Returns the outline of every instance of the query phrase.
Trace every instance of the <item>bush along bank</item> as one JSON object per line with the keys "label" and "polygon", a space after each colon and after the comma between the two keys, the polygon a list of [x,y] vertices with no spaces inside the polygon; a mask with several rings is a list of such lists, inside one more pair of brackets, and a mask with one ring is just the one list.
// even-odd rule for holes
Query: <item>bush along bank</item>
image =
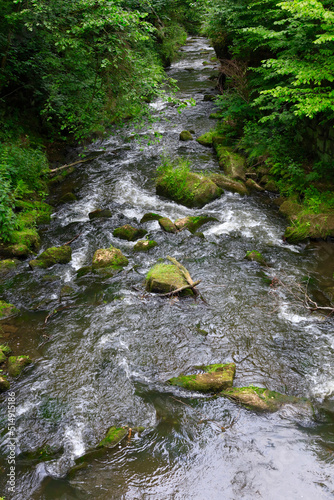
{"label": "bush along bank", "polygon": [[[4,15],[0,21],[0,118],[3,125],[0,132],[0,251],[3,256],[24,258],[39,249],[38,225],[49,223],[52,208],[44,202],[48,194],[50,181],[46,144],[49,150],[65,148],[66,144],[74,144],[103,135],[110,125],[133,118],[142,119],[148,116],[148,103],[161,92],[166,79],[164,69],[173,59],[179,46],[185,42],[188,31],[197,32],[200,25],[204,1],[197,2],[196,8],[190,9],[192,2],[185,0],[175,0],[166,4],[160,1],[140,2],[125,0],[118,2],[106,2],[99,0],[92,7],[90,2],[76,0],[65,6],[60,0],[50,3],[43,0],[38,6],[34,3],[20,4],[6,3]],[[51,179],[52,186],[56,186],[69,171],[61,171]]]}
{"label": "bush along bank", "polygon": [[[331,2],[312,0],[277,3],[272,0],[266,0],[262,3],[241,1],[237,4],[231,0],[217,1],[206,18],[204,32],[211,40],[220,61],[221,70],[219,84],[222,95],[216,99],[219,133],[226,138],[226,145],[232,146],[232,151],[240,153],[247,158],[248,187],[254,182],[264,189],[280,194],[281,212],[289,218],[289,225],[284,236],[288,241],[297,242],[309,237],[320,238],[334,237],[334,115],[333,53],[334,49],[333,28],[334,13]],[[234,160],[234,168],[239,167]]]}

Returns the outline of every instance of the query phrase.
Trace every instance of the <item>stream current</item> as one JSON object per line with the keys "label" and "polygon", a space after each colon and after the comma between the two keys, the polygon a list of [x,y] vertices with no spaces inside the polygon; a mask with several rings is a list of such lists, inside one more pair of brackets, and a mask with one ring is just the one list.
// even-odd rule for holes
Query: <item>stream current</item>
{"label": "stream current", "polygon": [[[131,125],[87,149],[104,153],[78,168],[60,187],[65,192],[74,187],[78,201],[59,206],[42,238],[42,249],[61,244],[82,233],[72,244],[72,262],[45,270],[30,271],[27,263],[21,264],[16,275],[0,284],[0,296],[24,311],[18,318],[1,322],[3,337],[17,354],[28,354],[35,361],[11,387],[16,395],[17,467],[16,494],[6,494],[6,499],[100,499],[186,499],[326,499],[334,497],[334,421],[321,421],[287,406],[272,415],[250,411],[222,397],[212,398],[166,385],[166,380],[198,365],[228,362],[236,362],[235,386],[257,385],[298,397],[308,397],[318,405],[332,406],[334,333],[332,319],[308,311],[290,301],[284,290],[273,290],[270,283],[275,276],[297,282],[311,275],[321,287],[333,286],[334,259],[332,245],[324,243],[294,246],[282,242],[286,222],[265,194],[242,197],[228,192],[202,209],[190,209],[157,196],[154,183],[162,153],[187,157],[195,171],[220,170],[214,152],[193,141],[179,142],[180,131],[193,129],[195,138],[214,126],[212,102],[204,101],[204,94],[213,92],[210,76],[218,73],[214,63],[202,65],[215,54],[204,38],[190,38],[169,70],[169,76],[177,80],[180,100],[195,99],[196,103],[179,113],[174,105],[159,100],[151,104],[155,121],[145,134],[161,133],[160,143],[139,145]],[[175,235],[162,232],[157,221],[143,224],[158,246],[144,254],[133,252],[134,243],[114,238],[113,229],[127,223],[137,225],[146,212],[155,212],[173,220],[189,215],[212,215],[219,220],[203,226],[204,240],[184,231]],[[161,258],[171,255],[186,266],[194,280],[202,279],[199,289],[205,300],[161,298],[145,293],[143,283],[147,271]],[[123,272],[107,280],[90,274],[78,279],[77,270],[90,263],[95,250],[112,245],[122,250],[130,262]],[[96,446],[111,425],[145,426],[144,432],[99,455],[88,457],[86,466],[68,474],[77,459]],[[1,396],[1,463],[5,471],[9,437],[6,431],[6,395]],[[271,266],[265,269],[244,259],[247,250],[259,250]],[[112,218],[90,221],[87,214],[97,208],[111,208]],[[35,453],[46,446],[58,452],[40,460]],[[48,312],[65,307],[43,324]],[[5,492],[6,478],[2,473],[0,491]]]}

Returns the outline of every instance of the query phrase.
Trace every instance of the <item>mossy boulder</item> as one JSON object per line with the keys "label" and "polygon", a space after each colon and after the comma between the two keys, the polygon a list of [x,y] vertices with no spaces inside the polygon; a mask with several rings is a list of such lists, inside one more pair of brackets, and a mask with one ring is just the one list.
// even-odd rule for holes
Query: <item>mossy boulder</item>
{"label": "mossy boulder", "polygon": [[[146,277],[146,290],[152,293],[162,293],[160,294],[168,293],[181,288],[188,285],[188,283],[180,269],[176,265],[170,264],[158,263],[149,271]],[[192,289],[187,289],[180,294],[187,295],[193,295]]]}
{"label": "mossy boulder", "polygon": [[188,207],[198,207],[200,208],[219,197],[223,192],[221,188],[209,177],[191,172],[184,172],[183,176],[178,185],[174,184],[177,182],[177,175],[174,177],[168,173],[159,177],[157,181],[156,190],[157,194],[173,200]]}
{"label": "mossy boulder", "polygon": [[232,387],[236,368],[234,363],[227,364],[215,364],[199,368],[205,372],[191,375],[181,375],[168,380],[169,384],[185,388],[185,389],[207,393],[208,392],[218,392],[226,389]]}
{"label": "mossy boulder", "polygon": [[196,139],[197,142],[202,145],[208,147],[212,147],[213,143],[213,137],[215,133],[214,129],[210,131],[205,133],[200,136]]}
{"label": "mossy boulder", "polygon": [[7,391],[10,387],[10,382],[9,382],[4,374],[0,374],[0,391],[1,393]]}
{"label": "mossy boulder", "polygon": [[[30,252],[38,250],[40,246],[40,238],[38,234],[37,229],[33,228],[29,228],[31,229],[26,229],[18,231],[13,231],[11,235],[12,248],[12,254],[15,256],[20,256],[18,252],[19,252],[21,248],[21,252],[25,250],[26,246]],[[16,251],[16,253],[13,252]]]}
{"label": "mossy boulder", "polygon": [[215,184],[221,188],[225,189],[225,190],[240,194],[241,195],[248,195],[249,193],[247,188],[243,182],[241,181],[234,180],[222,174],[216,173],[212,173],[209,177]]}
{"label": "mossy boulder", "polygon": [[227,147],[220,144],[215,144],[215,148],[219,159],[219,166],[231,179],[236,180],[240,180],[245,181],[246,162],[244,157],[234,152],[233,152],[232,148]]}
{"label": "mossy boulder", "polygon": [[174,223],[175,225],[178,230],[181,230],[185,228],[189,230],[192,234],[195,234],[201,226],[209,222],[218,220],[217,218],[209,216],[186,216],[188,217],[177,219]]}
{"label": "mossy boulder", "polygon": [[97,209],[89,213],[89,219],[92,220],[100,218],[108,218],[112,217],[112,214],[110,210],[108,209]]}
{"label": "mossy boulder", "polygon": [[265,388],[261,388],[254,386],[250,386],[248,387],[227,389],[220,393],[221,396],[227,397],[245,406],[246,408],[259,411],[263,411],[274,412],[278,410],[285,404],[293,404],[309,408],[311,410],[313,405],[305,398],[298,398],[284,395],[274,391],[271,391]]}
{"label": "mossy boulder", "polygon": [[262,187],[252,179],[248,178],[245,184],[247,188],[251,191],[256,191],[263,192],[264,190],[264,188]]}
{"label": "mossy boulder", "polygon": [[273,179],[269,179],[268,182],[265,183],[264,188],[267,192],[268,191],[275,193],[279,193],[279,190],[274,180]]}
{"label": "mossy boulder", "polygon": [[27,356],[10,356],[8,359],[8,372],[11,377],[18,377],[26,366],[32,363],[31,359]]}
{"label": "mossy boulder", "polygon": [[14,305],[7,303],[4,301],[0,301],[0,319],[2,319],[19,313],[20,312]]}
{"label": "mossy boulder", "polygon": [[134,251],[139,252],[144,252],[149,250],[152,248],[153,248],[159,244],[153,240],[139,240],[134,246]]}
{"label": "mossy boulder", "polygon": [[29,256],[32,252],[32,251],[27,245],[23,244],[14,244],[16,245],[11,245],[6,248],[5,253],[15,257],[21,258],[25,258]]}
{"label": "mossy boulder", "polygon": [[263,266],[267,266],[267,264],[264,258],[261,253],[255,250],[251,251],[248,251],[246,254],[245,259],[256,262]]}
{"label": "mossy boulder", "polygon": [[8,259],[4,260],[1,260],[0,263],[0,276],[4,276],[12,272],[17,266],[19,262],[18,260],[14,259]]}
{"label": "mossy boulder", "polygon": [[177,233],[178,230],[173,222],[168,218],[167,218],[163,217],[165,218],[160,218],[158,222],[159,222],[160,227],[166,232],[171,233]]}
{"label": "mossy boulder", "polygon": [[59,247],[53,247],[49,248],[40,254],[37,258],[30,261],[29,264],[32,269],[37,268],[41,268],[45,269],[51,267],[56,264],[66,264],[70,262],[72,254],[72,248],[68,245],[64,245]]}
{"label": "mossy boulder", "polygon": [[80,278],[87,275],[88,274],[92,272],[92,266],[84,266],[78,270],[76,274],[77,274],[77,278]]}
{"label": "mossy boulder", "polygon": [[193,137],[190,131],[186,130],[185,130],[180,133],[180,140],[186,142],[184,141],[189,141],[193,140]]}
{"label": "mossy boulder", "polygon": [[143,229],[136,228],[128,224],[125,225],[118,228],[117,228],[113,231],[113,235],[116,237],[129,241],[134,241],[139,239],[143,237],[147,234],[147,231]]}
{"label": "mossy boulder", "polygon": [[147,213],[146,212],[140,221],[140,223],[143,223],[151,221],[159,221],[162,217],[161,215],[154,213]]}
{"label": "mossy boulder", "polygon": [[98,444],[98,448],[113,448],[124,439],[124,438],[128,436],[129,432],[129,428],[128,426],[122,427],[118,427],[112,426],[114,427],[110,427],[107,433],[105,438]]}
{"label": "mossy boulder", "polygon": [[92,269],[97,270],[109,268],[117,270],[128,265],[128,260],[123,254],[120,249],[116,248],[112,246],[107,249],[98,249],[94,254],[92,264]]}
{"label": "mossy boulder", "polygon": [[287,199],[280,205],[279,210],[280,212],[291,220],[296,220],[298,214],[302,212],[303,208],[301,204],[294,198],[290,199]]}
{"label": "mossy boulder", "polygon": [[221,114],[217,112],[213,112],[215,113],[211,113],[209,116],[210,119],[219,119],[221,118]]}

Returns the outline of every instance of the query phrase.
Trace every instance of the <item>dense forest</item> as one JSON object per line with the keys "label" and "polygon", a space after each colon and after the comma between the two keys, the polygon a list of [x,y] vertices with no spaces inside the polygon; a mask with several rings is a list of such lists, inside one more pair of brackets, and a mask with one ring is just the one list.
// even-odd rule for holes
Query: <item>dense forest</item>
{"label": "dense forest", "polygon": [[266,0],[262,2],[221,0],[217,2],[181,0],[161,1],[105,0],[44,1],[16,1],[2,0],[0,28],[0,113],[2,125],[0,135],[0,213],[1,239],[12,247],[12,254],[23,255],[38,242],[36,223],[48,219],[50,208],[41,202],[47,193],[48,161],[45,147],[58,142],[76,143],[88,138],[101,137],[110,124],[149,114],[147,103],[161,92],[166,83],[164,69],[174,58],[178,47],[184,43],[188,33],[201,33],[211,40],[221,64],[219,86],[222,94],[217,100],[220,131],[249,159],[249,165],[265,166],[279,192],[286,196],[297,195],[305,210],[328,213],[334,206],[332,191],[334,146],[333,123],[334,114],[333,85],[334,15],[332,1],[309,0],[278,3],[274,0]]}

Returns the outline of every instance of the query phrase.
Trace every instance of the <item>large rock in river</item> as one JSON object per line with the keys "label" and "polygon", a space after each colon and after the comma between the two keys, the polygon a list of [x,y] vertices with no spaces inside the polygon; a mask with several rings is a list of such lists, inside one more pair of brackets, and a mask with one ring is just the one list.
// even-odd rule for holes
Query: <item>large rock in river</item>
{"label": "large rock in river", "polygon": [[[158,263],[151,269],[147,275],[146,280],[146,290],[150,292],[163,294],[171,292],[179,289],[183,287],[189,285],[184,275],[180,269],[173,264],[168,264]],[[190,289],[186,289],[180,294],[187,295],[193,295],[193,291]]]}
{"label": "large rock in river", "polygon": [[167,382],[171,385],[179,386],[192,391],[209,392],[218,392],[226,389],[232,387],[236,368],[234,363],[227,364],[217,364],[199,367],[205,372],[191,375],[182,375],[172,378]]}
{"label": "large rock in river", "polygon": [[43,252],[35,259],[30,261],[29,264],[32,269],[37,267],[44,268],[48,268],[56,264],[65,264],[70,262],[72,254],[72,248],[68,245],[64,245],[59,247],[53,247],[49,248]]}
{"label": "large rock in river", "polygon": [[261,388],[254,386],[248,386],[250,387],[236,388],[230,388],[220,393],[221,396],[227,397],[243,405],[247,408],[254,410],[274,412],[278,410],[285,404],[295,404],[308,410],[312,411],[312,406],[309,400],[305,398],[299,398],[281,394],[275,391],[271,391],[265,388]]}
{"label": "large rock in river", "polygon": [[147,234],[147,231],[143,229],[136,228],[128,224],[125,225],[118,228],[117,228],[113,231],[113,235],[116,237],[129,241],[134,241],[139,239],[143,237]]}
{"label": "large rock in river", "polygon": [[201,207],[219,197],[224,191],[212,180],[205,176],[191,172],[182,171],[176,167],[173,171],[168,171],[167,173],[163,173],[157,180],[156,190],[157,194],[173,200],[188,207]]}
{"label": "large rock in river", "polygon": [[115,270],[119,269],[128,265],[128,260],[123,254],[120,249],[116,248],[112,246],[107,249],[99,249],[94,253],[92,265],[93,270],[109,269],[113,269]]}

